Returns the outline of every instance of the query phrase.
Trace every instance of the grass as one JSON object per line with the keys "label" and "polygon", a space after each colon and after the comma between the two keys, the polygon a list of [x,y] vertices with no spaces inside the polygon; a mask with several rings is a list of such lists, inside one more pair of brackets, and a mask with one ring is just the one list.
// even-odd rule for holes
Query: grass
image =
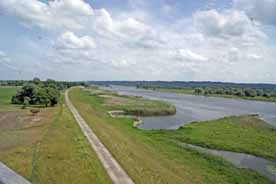
{"label": "grass", "polygon": [[82,183],[80,184],[93,183],[97,184],[106,183],[111,183],[109,178],[97,157],[72,116],[72,115],[67,107],[62,106],[59,110],[58,115],[51,124],[45,134],[43,139],[40,144],[37,156],[34,162],[34,169],[32,177],[32,182],[35,183],[45,184],[52,183],[66,184],[70,183],[74,184]]}
{"label": "grass", "polygon": [[216,97],[229,98],[235,99],[252,100],[259,101],[272,102],[276,102],[276,98],[271,97],[269,98],[260,96],[252,97],[245,97],[233,95],[219,94],[210,94],[206,95],[202,94],[195,94],[193,89],[188,89],[190,88],[184,89],[186,88],[181,89],[169,88],[165,88],[159,87],[161,88],[147,88],[147,89],[160,91],[163,92],[169,92],[182,94],[186,94],[195,95]]}
{"label": "grass", "polygon": [[0,87],[0,111],[7,110],[14,110],[16,106],[12,106],[11,103],[11,97],[16,94],[18,88],[16,87]]}
{"label": "grass", "polygon": [[[2,162],[19,174],[29,180],[34,184],[38,183],[41,184],[57,183],[62,184],[75,183],[79,183],[83,184],[88,183],[111,183],[109,178],[102,167],[94,152],[83,135],[68,109],[63,103],[63,99],[57,107],[51,108],[43,108],[39,114],[35,116],[28,115],[28,111],[20,108],[20,106],[16,106],[9,104],[9,100],[16,91],[16,88],[0,88],[0,101],[2,106],[0,106],[0,161]],[[38,118],[41,118],[38,122]]]}
{"label": "grass", "polygon": [[247,153],[258,156],[270,159],[276,160],[276,127],[273,127],[255,116],[233,116],[215,120],[203,122],[195,122],[184,126],[175,131],[164,131],[164,136],[168,136],[169,138],[179,140],[184,142],[198,145],[209,148],[239,152]]}
{"label": "grass", "polygon": [[11,97],[15,94],[18,88],[14,87],[0,87],[0,161],[8,166],[19,174],[29,179],[31,175],[32,171],[32,166],[33,154],[35,149],[35,145],[42,139],[42,134],[45,130],[49,121],[53,116],[54,109],[44,109],[39,115],[35,117],[29,116],[27,111],[22,109],[18,106],[10,104]]}
{"label": "grass", "polygon": [[125,113],[129,115],[144,116],[153,116],[172,115],[176,113],[176,109],[174,105],[162,101],[154,100],[147,100],[143,98],[139,97],[131,96],[121,95],[108,91],[101,90],[96,88],[96,89],[91,88],[93,92],[89,91],[86,91],[86,93],[95,96],[97,96],[102,99],[103,104],[109,109],[112,110],[116,109],[117,110],[121,110],[125,112]]}
{"label": "grass", "polygon": [[172,142],[169,137],[165,136],[163,132],[157,131],[148,131],[142,130],[132,127],[132,119],[124,118],[112,118],[105,112],[111,109],[104,105],[103,99],[96,95],[90,95],[86,92],[79,89],[75,89],[70,92],[71,100],[82,116],[100,139],[107,147],[122,166],[133,179],[137,183],[171,183],[175,184],[192,183],[218,183],[222,184],[227,183],[270,183],[267,179],[251,171],[236,168],[231,164],[220,158],[208,155],[188,148],[184,148]]}

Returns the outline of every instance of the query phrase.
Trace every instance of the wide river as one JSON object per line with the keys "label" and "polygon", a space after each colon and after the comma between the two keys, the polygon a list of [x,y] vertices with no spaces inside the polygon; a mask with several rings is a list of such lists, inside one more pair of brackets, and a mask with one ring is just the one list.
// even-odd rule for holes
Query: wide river
{"label": "wide river", "polygon": [[[112,90],[122,94],[140,96],[151,99],[163,100],[175,104],[177,111],[176,115],[159,117],[149,117],[143,118],[144,123],[139,127],[145,129],[175,129],[185,124],[195,121],[202,121],[220,118],[232,115],[237,115],[258,114],[263,119],[272,125],[276,125],[276,103],[263,102],[243,100],[212,97],[196,96],[192,95],[169,93],[154,91],[150,90],[136,89],[135,87],[111,86],[104,89]],[[266,177],[272,181],[276,181],[276,174],[274,170],[276,169],[276,162],[251,155],[220,150],[213,150],[200,147],[193,145],[182,143],[185,146],[217,156],[219,156],[223,158],[240,168],[245,168],[253,170]]]}
{"label": "wide river", "polygon": [[276,125],[276,103],[265,102],[244,100],[213,97],[197,96],[193,95],[170,93],[166,92],[162,92],[150,90],[138,89],[134,87],[117,86],[103,87],[109,90],[115,91],[121,94],[140,96],[150,99],[163,100],[171,103],[175,105],[177,110],[176,114],[172,116],[152,117],[147,117],[143,118],[143,125],[140,126],[140,128],[145,129],[176,129],[185,124],[195,121],[203,121],[221,118],[226,116],[235,115],[239,115],[258,114],[264,120],[272,125]]}

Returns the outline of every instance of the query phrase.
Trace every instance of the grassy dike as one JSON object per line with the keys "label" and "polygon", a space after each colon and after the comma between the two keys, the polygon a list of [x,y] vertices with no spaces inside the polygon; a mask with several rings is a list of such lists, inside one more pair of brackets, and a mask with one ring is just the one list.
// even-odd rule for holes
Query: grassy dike
{"label": "grassy dike", "polygon": [[227,183],[270,183],[268,180],[253,172],[243,169],[237,169],[231,164],[219,158],[202,153],[186,148],[181,147],[171,141],[163,132],[151,131],[145,131],[132,127],[133,120],[126,118],[111,118],[107,112],[111,108],[106,106],[104,98],[96,95],[90,95],[90,92],[79,89],[75,89],[70,92],[70,97],[74,105],[82,116],[100,139],[130,176],[137,183],[171,183],[175,184],[192,183],[218,183],[222,184]]}
{"label": "grassy dike", "polygon": [[32,179],[33,184],[37,183],[42,184],[56,183],[63,184],[88,184],[93,183],[97,184],[106,183],[112,183],[97,157],[95,153],[90,146],[87,140],[84,136],[68,108],[62,103],[58,109],[58,113],[46,132],[34,156]]}
{"label": "grassy dike", "polygon": [[182,142],[189,143],[209,148],[215,149],[232,151],[237,152],[247,153],[273,160],[276,160],[276,128],[268,124],[262,120],[255,116],[232,116],[230,117],[226,117],[221,119],[203,122],[194,122],[188,125],[182,127],[175,131],[167,131],[157,132],[161,135],[165,136],[169,139],[177,140]]}
{"label": "grassy dike", "polygon": [[[27,109],[23,110],[18,106],[10,104],[11,96],[16,93],[16,88],[0,88],[0,162],[2,162],[19,174],[26,178],[34,184],[91,184],[107,184],[111,182],[103,167],[78,126],[69,110],[64,104],[63,97],[58,106],[54,107],[41,109],[41,112],[36,116],[30,116]],[[41,119],[41,121],[30,122],[34,119]]]}

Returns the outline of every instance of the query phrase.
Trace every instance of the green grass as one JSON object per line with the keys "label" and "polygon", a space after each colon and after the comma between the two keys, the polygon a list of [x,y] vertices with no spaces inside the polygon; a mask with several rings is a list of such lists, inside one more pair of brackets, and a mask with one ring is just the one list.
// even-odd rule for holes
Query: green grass
{"label": "green grass", "polygon": [[265,122],[254,116],[233,116],[216,120],[203,122],[196,122],[186,125],[175,131],[164,131],[164,136],[168,136],[169,138],[179,140],[184,142],[198,145],[209,148],[225,150],[247,153],[266,158],[276,160],[276,127],[273,127]]}
{"label": "green grass", "polygon": [[103,99],[95,95],[89,96],[89,94],[79,89],[75,89],[70,92],[70,97],[84,119],[100,139],[107,147],[122,166],[133,179],[137,183],[170,183],[174,184],[193,183],[211,183],[209,184],[218,183],[222,184],[227,183],[259,183],[270,183],[268,180],[251,171],[236,168],[231,164],[220,158],[208,155],[188,148],[184,148],[172,142],[169,136],[164,136],[164,133],[159,131],[145,131],[132,127],[132,120],[127,118],[112,118],[106,113],[110,108],[103,105]]}
{"label": "green grass", "polygon": [[[20,106],[11,105],[10,100],[11,96],[16,93],[16,88],[0,88],[0,101],[2,106],[0,106],[0,162],[2,162],[19,174],[29,180],[34,184],[67,184],[82,183],[80,184],[91,183],[100,184],[111,183],[109,178],[106,173],[96,155],[88,143],[67,107],[63,103],[63,98],[57,107],[51,108],[42,108],[40,114],[34,117],[28,115],[28,111],[20,108]],[[43,115],[44,119],[38,125],[32,124],[26,127],[25,124],[29,124],[28,120],[22,123],[23,119],[28,118],[30,119],[39,117]],[[6,116],[6,118],[1,117]],[[11,125],[6,125],[8,123]]]}
{"label": "green grass", "polygon": [[131,96],[121,95],[108,91],[101,90],[97,88],[96,89],[92,88],[91,90],[86,90],[85,92],[93,96],[97,96],[103,99],[100,101],[106,105],[108,109],[113,110],[115,110],[113,109],[125,111],[124,112],[129,115],[148,116],[172,115],[176,113],[176,109],[174,105],[162,101],[154,100],[148,100],[144,99],[144,98]]}
{"label": "green grass", "polygon": [[0,111],[5,110],[9,110],[14,109],[16,108],[13,108],[17,106],[12,106],[11,103],[11,97],[16,94],[18,88],[16,87],[0,87]]}
{"label": "green grass", "polygon": [[11,97],[16,93],[17,88],[13,87],[0,87],[0,161],[2,162],[22,176],[30,179],[32,171],[32,165],[33,155],[35,148],[36,144],[40,141],[42,137],[42,133],[46,130],[49,120],[54,109],[45,109],[42,114],[46,117],[40,121],[38,125],[25,126],[30,123],[23,119],[31,119],[37,117],[32,117],[28,116],[27,111],[21,109],[19,106],[11,105],[10,102]]}
{"label": "green grass", "polygon": [[86,184],[93,183],[97,184],[106,183],[111,183],[109,178],[97,157],[95,153],[90,146],[74,119],[68,108],[63,106],[59,110],[58,114],[47,130],[41,143],[36,157],[34,161],[34,168],[32,176],[32,182],[42,184],[54,183],[65,184],[79,184],[77,183]]}
{"label": "green grass", "polygon": [[181,89],[169,88],[165,88],[159,87],[161,88],[147,88],[150,90],[155,90],[163,92],[169,92],[182,94],[186,94],[195,95],[216,97],[229,98],[235,99],[252,100],[259,101],[272,102],[276,102],[276,98],[271,97],[269,98],[260,96],[252,97],[244,97],[233,95],[229,95],[211,94],[206,95],[202,94],[195,94],[193,89]]}

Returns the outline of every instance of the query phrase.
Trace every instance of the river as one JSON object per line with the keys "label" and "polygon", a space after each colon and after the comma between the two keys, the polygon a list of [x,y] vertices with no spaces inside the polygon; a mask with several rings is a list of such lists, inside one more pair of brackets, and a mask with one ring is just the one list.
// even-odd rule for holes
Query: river
{"label": "river", "polygon": [[[272,125],[276,125],[276,103],[265,102],[244,100],[213,97],[198,96],[192,95],[171,93],[167,92],[162,92],[150,90],[138,89],[134,87],[116,86],[112,86],[108,87],[104,87],[104,89],[118,92],[119,94],[139,96],[150,99],[163,100],[171,103],[176,106],[177,113],[173,116],[151,117],[143,117],[143,124],[139,126],[139,128],[146,129],[176,129],[185,124],[195,121],[203,121],[210,120],[232,115],[240,115],[257,114],[264,120]],[[230,162],[240,168],[245,168],[253,170],[266,177],[272,181],[276,181],[276,162],[255,156],[242,153],[238,153],[227,151],[209,149],[189,144],[181,143],[184,146],[211,154],[217,156],[219,156]]]}
{"label": "river", "polygon": [[161,100],[169,102],[175,105],[177,110],[176,114],[172,116],[152,117],[142,117],[144,123],[138,128],[147,129],[176,129],[185,124],[196,121],[203,121],[216,119],[221,118],[232,115],[240,115],[257,114],[264,120],[272,125],[276,125],[276,103],[269,102],[265,102],[246,100],[233,99],[214,97],[209,97],[192,95],[184,94],[179,94],[167,92],[162,92],[142,89],[138,89],[134,87],[118,86],[111,86],[109,87],[104,87],[104,89],[115,91],[121,94],[139,96],[146,98],[151,99]]}

